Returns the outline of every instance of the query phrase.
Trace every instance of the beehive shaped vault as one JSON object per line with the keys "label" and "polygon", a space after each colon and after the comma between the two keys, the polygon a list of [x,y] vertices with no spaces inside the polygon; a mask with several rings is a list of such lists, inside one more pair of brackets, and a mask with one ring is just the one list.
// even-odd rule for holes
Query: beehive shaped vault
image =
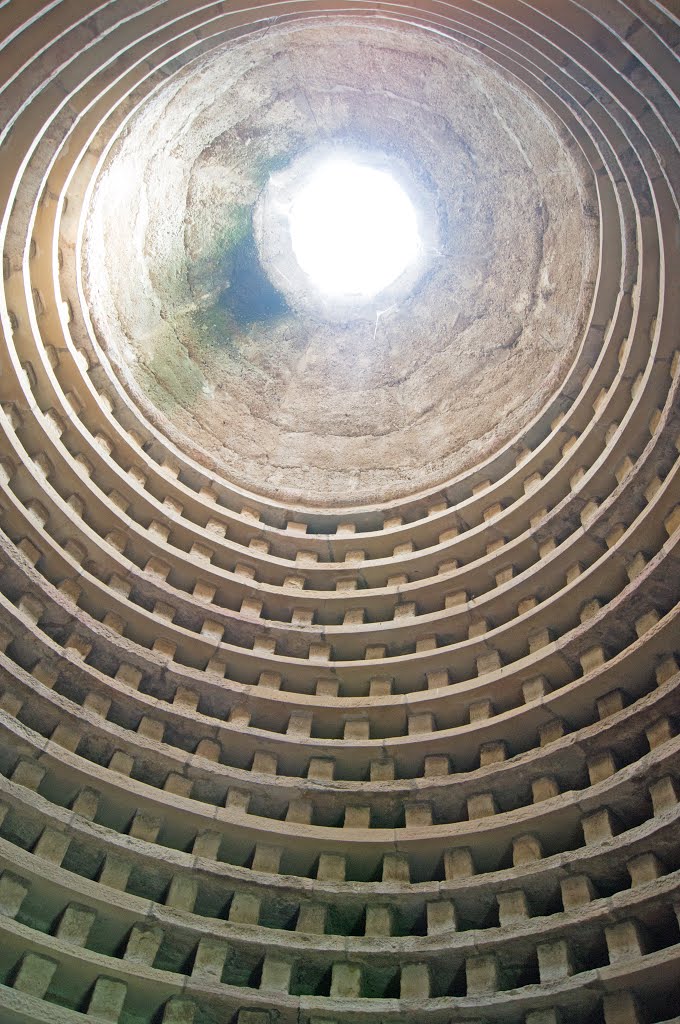
{"label": "beehive shaped vault", "polygon": [[[3,1023],[235,1024],[643,1024],[680,1020],[680,889],[678,591],[680,584],[680,453],[679,12],[672,0],[510,0],[396,3],[361,0],[220,3],[203,0],[18,0],[0,5],[0,178],[3,264],[0,400],[0,1018]],[[525,424],[440,485],[350,507],[288,501],[243,486],[152,417],[117,373],[88,314],[80,264],[89,197],[114,137],[147,99],[214,48],[332,15],[366,31],[422,32],[475,52],[558,120],[585,164],[599,242],[591,302],[567,367]]]}

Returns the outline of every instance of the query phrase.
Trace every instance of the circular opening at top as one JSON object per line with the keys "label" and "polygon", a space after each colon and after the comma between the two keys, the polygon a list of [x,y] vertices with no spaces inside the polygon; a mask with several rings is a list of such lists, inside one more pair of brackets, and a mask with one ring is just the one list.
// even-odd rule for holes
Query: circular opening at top
{"label": "circular opening at top", "polygon": [[318,165],[293,197],[289,214],[291,245],[296,260],[315,288],[329,296],[370,298],[388,287],[420,256],[421,243],[416,211],[407,194],[390,173],[347,159],[330,159]]}
{"label": "circular opening at top", "polygon": [[421,173],[415,173],[405,157],[336,142],[321,145],[300,154],[270,176],[253,210],[253,231],[261,266],[276,289],[284,296],[290,309],[332,322],[345,323],[395,314],[423,282],[438,248],[437,199]]}

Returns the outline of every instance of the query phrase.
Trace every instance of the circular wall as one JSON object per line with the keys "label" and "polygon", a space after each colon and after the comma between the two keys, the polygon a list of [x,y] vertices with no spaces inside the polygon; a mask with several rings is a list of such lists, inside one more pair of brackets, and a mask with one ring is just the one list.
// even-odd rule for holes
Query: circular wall
{"label": "circular wall", "polygon": [[[97,334],[131,396],[160,428],[200,461],[250,491],[309,506],[341,506],[377,503],[439,485],[497,450],[532,420],[562,381],[580,347],[593,295],[598,237],[597,207],[592,179],[574,138],[537,97],[469,47],[417,29],[375,24],[369,32],[359,23],[335,17],[298,25],[273,26],[237,44],[218,47],[171,77],[129,118],[103,163],[87,214],[83,267],[90,314]],[[428,224],[427,259],[407,288],[367,304],[359,318],[340,306],[301,300],[305,282],[282,283],[254,242],[253,219],[268,182],[320,148],[371,149],[408,184]]]}
{"label": "circular wall", "polygon": [[[0,1021],[12,1024],[677,1024],[680,968],[680,652],[680,417],[677,18],[660,0],[388,2],[297,0],[261,5],[187,0],[29,0],[0,4],[0,716]],[[339,321],[271,286],[272,266],[258,259],[251,212],[275,178],[318,145],[360,144],[421,189],[444,247],[383,317]]]}

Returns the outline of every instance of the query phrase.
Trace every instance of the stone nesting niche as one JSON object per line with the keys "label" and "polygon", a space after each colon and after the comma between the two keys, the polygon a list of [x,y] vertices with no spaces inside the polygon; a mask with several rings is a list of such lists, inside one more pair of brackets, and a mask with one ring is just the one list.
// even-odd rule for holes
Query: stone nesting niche
{"label": "stone nesting niche", "polygon": [[[660,1024],[677,1020],[680,935],[678,616],[680,496],[677,94],[680,24],[668,5],[650,1],[397,3],[257,3],[36,2],[1,5],[2,324],[0,378],[0,1012],[1,1024],[386,1024]],[[378,308],[319,303],[301,279],[285,285],[268,203],[319,148],[356,152],[391,168],[417,207],[425,251]]]}

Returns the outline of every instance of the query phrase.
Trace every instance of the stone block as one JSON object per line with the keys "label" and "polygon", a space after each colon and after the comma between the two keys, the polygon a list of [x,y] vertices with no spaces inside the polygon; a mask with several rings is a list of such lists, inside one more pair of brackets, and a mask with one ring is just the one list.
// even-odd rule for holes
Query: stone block
{"label": "stone block", "polygon": [[251,772],[268,775],[276,775],[278,766],[276,756],[268,752],[259,751],[254,754]]}
{"label": "stone block", "polygon": [[601,645],[597,645],[583,652],[580,658],[581,665],[584,675],[604,665],[606,658],[604,649]]}
{"label": "stone block", "polygon": [[631,887],[648,883],[652,881],[664,874],[664,866],[654,853],[649,852],[633,858],[627,862],[627,868],[631,878]]}
{"label": "stone block", "polygon": [[259,920],[261,905],[261,898],[255,894],[246,892],[239,891],[234,894],[229,912],[229,921],[242,924],[257,925]]}
{"label": "stone block", "polygon": [[493,954],[469,957],[466,961],[466,972],[467,992],[468,996],[486,995],[494,993],[498,990],[499,977],[497,957]]}
{"label": "stone block", "polygon": [[496,894],[499,910],[499,920],[502,927],[519,924],[527,920],[529,916],[529,911],[528,904],[525,892],[519,889],[504,892],[500,892]]}
{"label": "stone block", "polygon": [[0,914],[13,919],[19,911],[24,899],[28,893],[29,889],[28,883],[10,872],[5,871],[0,878]]}
{"label": "stone block", "polygon": [[296,926],[296,930],[313,934],[324,934],[326,921],[327,909],[323,904],[311,903],[303,903],[300,907]]}
{"label": "stone block", "polygon": [[432,805],[428,802],[410,801],[405,803],[405,824],[406,828],[416,828],[428,826],[432,824]]}
{"label": "stone block", "polygon": [[[200,741],[196,748],[195,755],[215,763],[219,763],[222,753],[220,744],[217,741],[206,738]],[[253,766],[253,770],[258,770]],[[255,757],[259,756],[256,753]]]}
{"label": "stone block", "polygon": [[134,769],[134,761],[132,757],[123,751],[115,751],[110,760],[108,766],[110,770],[129,777]]}
{"label": "stone block", "polygon": [[95,983],[87,1010],[88,1014],[113,1024],[117,1024],[124,1005],[128,987],[122,982],[104,977],[99,977]]}
{"label": "stone block", "polygon": [[[523,616],[529,612],[538,605],[538,599],[533,595],[531,595],[519,601],[517,605],[517,616]],[[523,684],[523,690],[525,685],[531,684],[534,680],[528,680],[526,684]]]}
{"label": "stone block", "polygon": [[674,655],[667,655],[659,664],[656,669],[655,674],[657,686],[662,686],[676,675],[680,669],[677,661]]}
{"label": "stone block", "polygon": [[519,866],[535,862],[542,858],[542,850],[540,841],[536,836],[530,835],[524,835],[513,839],[513,866]]}
{"label": "stone block", "polygon": [[475,874],[475,868],[470,848],[447,849],[444,854],[444,872],[446,881],[451,881],[464,878],[469,877]]}
{"label": "stone block", "polygon": [[659,622],[660,618],[659,614],[655,609],[651,609],[636,619],[634,623],[637,635],[641,638],[644,634],[648,632]]}
{"label": "stone block", "polygon": [[197,1006],[194,1002],[186,999],[176,998],[168,1001],[165,1006],[162,1020],[162,1024],[194,1024]]}
{"label": "stone block", "polygon": [[410,867],[408,858],[405,854],[391,853],[386,853],[383,858],[382,875],[382,880],[406,883],[410,881]]}
{"label": "stone block", "polygon": [[167,777],[163,786],[163,791],[185,798],[190,798],[193,785],[193,781],[172,771]]}
{"label": "stone block", "polygon": [[175,909],[189,912],[193,911],[198,893],[198,883],[195,879],[183,874],[179,874],[172,877],[165,901],[165,905]]}
{"label": "stone block", "polygon": [[331,998],[358,998],[361,994],[362,973],[361,967],[357,964],[343,962],[333,964],[332,968],[330,994]]}
{"label": "stone block", "polygon": [[220,982],[228,950],[227,942],[219,939],[204,936],[200,940],[197,947],[193,967],[192,976]]}
{"label": "stone block", "polygon": [[5,691],[0,698],[0,710],[13,717],[17,717],[23,706],[23,702],[20,698],[9,691]]}
{"label": "stone block", "polygon": [[267,953],[264,960],[260,986],[260,990],[288,993],[291,978],[292,966],[291,962],[271,953]]}
{"label": "stone block", "polygon": [[393,928],[393,916],[391,907],[377,905],[379,906],[368,905],[366,911],[365,935],[370,936],[388,936],[392,934]]}
{"label": "stone block", "polygon": [[625,705],[623,690],[617,689],[608,693],[596,701],[596,705],[600,721],[608,717],[621,711]]}
{"label": "stone block", "polygon": [[83,703],[83,708],[87,711],[98,717],[104,718],[108,715],[111,705],[111,699],[104,695],[94,692],[90,692],[86,697]]}
{"label": "stone block", "polygon": [[100,872],[99,879],[100,884],[122,891],[126,889],[131,871],[131,865],[122,858],[113,854],[108,854],[105,859],[103,866]]}
{"label": "stone block", "polygon": [[345,740],[359,741],[368,740],[370,737],[370,723],[368,719],[351,719],[344,722],[344,731],[343,736]]}
{"label": "stone block", "polygon": [[192,852],[194,856],[213,860],[217,859],[222,840],[221,834],[211,831],[205,831],[198,834],[194,841]]}
{"label": "stone block", "polygon": [[587,763],[590,785],[595,785],[609,778],[614,775],[617,769],[614,757],[611,751],[604,750],[589,758]]}
{"label": "stone block", "polygon": [[134,817],[129,829],[129,835],[137,839],[150,843],[155,843],[161,826],[161,819],[157,817],[138,810]]}
{"label": "stone block", "polygon": [[410,714],[407,718],[408,728],[408,734],[411,735],[427,733],[434,731],[435,726],[434,715],[430,713]]}
{"label": "stone block", "polygon": [[652,801],[654,815],[658,816],[666,812],[672,811],[676,806],[678,802],[678,789],[677,784],[673,778],[668,775],[650,784],[649,790]]}
{"label": "stone block", "polygon": [[32,669],[32,674],[36,680],[49,689],[53,689],[59,677],[58,670],[49,664],[45,659],[40,659]]}
{"label": "stone block", "polygon": [[395,777],[395,767],[393,759],[385,759],[370,761],[370,779],[372,782],[377,781],[392,781]]}
{"label": "stone block", "polygon": [[554,719],[546,723],[539,728],[539,744],[542,748],[560,739],[565,733],[564,723],[558,719]]}
{"label": "stone block", "polygon": [[525,1024],[560,1024],[561,1018],[558,1010],[551,1008],[532,1011],[527,1014],[525,1018]]}
{"label": "stone block", "polygon": [[251,797],[250,792],[232,787],[227,790],[225,798],[225,807],[231,811],[244,814],[248,813]]}
{"label": "stone block", "polygon": [[344,855],[338,854],[322,853],[319,857],[317,873],[317,878],[329,881],[344,881],[346,876],[346,859]]}
{"label": "stone block", "polygon": [[507,746],[505,742],[501,741],[494,741],[480,745],[480,767],[484,767],[488,765],[502,762],[507,759]]}
{"label": "stone block", "polygon": [[164,936],[163,930],[159,927],[150,927],[139,925],[135,925],[130,932],[124,956],[125,961],[145,966],[152,967]]}
{"label": "stone block", "polygon": [[[322,661],[329,661],[332,653],[331,645],[327,643],[312,643],[309,647],[308,655],[309,659],[314,659]],[[382,657],[382,654],[370,655],[376,657]],[[367,657],[369,656],[367,648]],[[380,648],[380,650],[384,650],[384,648]]]}
{"label": "stone block", "polygon": [[581,907],[590,902],[595,897],[595,891],[592,882],[586,875],[581,874],[566,878],[561,881],[561,891],[564,910],[567,911]]}
{"label": "stone block", "polygon": [[638,923],[633,920],[626,920],[613,925],[605,926],[605,933],[610,963],[613,964],[625,960],[642,956],[645,951],[643,938]]}
{"label": "stone block", "polygon": [[474,820],[479,819],[493,815],[496,811],[496,804],[492,793],[483,793],[472,796],[467,799],[467,811],[469,820]]}
{"label": "stone block", "polygon": [[250,597],[244,597],[241,603],[240,610],[240,614],[245,617],[255,618],[259,618],[261,615],[263,604],[261,600]]}
{"label": "stone block", "polygon": [[134,666],[126,663],[121,663],[115,675],[116,680],[123,683],[132,689],[137,690],[142,678],[142,672]]}
{"label": "stone block", "polygon": [[281,847],[258,843],[255,848],[252,864],[252,870],[267,873],[278,873],[282,851]]}
{"label": "stone block", "polygon": [[71,841],[69,836],[50,828],[45,828],[33,850],[35,855],[51,862],[55,864],[60,865],[67,851]]}
{"label": "stone block", "polygon": [[451,901],[445,900],[435,902],[431,902],[426,905],[427,921],[427,935],[436,935],[456,930],[457,926],[457,921],[455,907]]}
{"label": "stone block", "polygon": [[32,761],[21,759],[17,764],[10,778],[13,783],[34,791],[37,791],[45,775],[45,768]]}
{"label": "stone block", "polygon": [[646,736],[651,750],[663,744],[671,740],[675,734],[675,729],[673,724],[669,718],[665,717],[659,719],[646,729]]}
{"label": "stone block", "polygon": [[21,961],[14,981],[13,988],[19,991],[27,993],[39,999],[44,998],[57,967],[57,962],[49,958],[32,953],[26,953]]}
{"label": "stone block", "polygon": [[367,805],[363,806],[348,806],[345,808],[344,821],[344,827],[349,828],[356,828],[365,829],[370,828],[370,806]]}
{"label": "stone block", "polygon": [[450,761],[448,755],[429,755],[424,758],[424,778],[447,776],[450,772]]}
{"label": "stone block", "polygon": [[293,800],[289,803],[286,814],[286,821],[302,824],[311,824],[313,813],[313,805],[311,800],[302,798]]}
{"label": "stone block", "polygon": [[547,776],[532,781],[532,797],[535,804],[547,799],[550,799],[558,795],[560,791],[557,781],[553,777]]}
{"label": "stone block", "polygon": [[546,628],[529,633],[527,637],[529,654],[533,654],[552,643],[552,636],[550,630]]}
{"label": "stone block", "polygon": [[479,656],[476,660],[477,675],[481,676],[485,674],[500,670],[502,663],[499,651],[491,651]]}
{"label": "stone block", "polygon": [[[392,693],[392,679],[375,677],[369,681],[369,696],[374,697],[387,696]],[[337,693],[337,682],[336,684],[336,695]]]}
{"label": "stone block", "polygon": [[239,705],[234,705],[229,713],[228,722],[240,729],[245,729],[249,726],[251,716],[250,712],[246,707]]}
{"label": "stone block", "polygon": [[63,912],[56,931],[56,937],[62,941],[71,945],[80,946],[85,945],[96,917],[95,911],[88,907],[70,903]]}
{"label": "stone block", "polygon": [[582,818],[582,827],[586,844],[601,842],[613,836],[613,823],[611,814],[607,808],[603,808]]}
{"label": "stone block", "polygon": [[625,991],[620,991],[605,995],[603,1002],[603,1008],[605,1024],[643,1024],[643,1020],[636,1000],[632,993]]}
{"label": "stone block", "polygon": [[489,699],[477,701],[470,705],[469,710],[469,720],[471,724],[489,719],[493,716],[494,712],[493,705]]}
{"label": "stone block", "polygon": [[429,997],[430,993],[430,975],[428,966],[423,963],[403,965],[401,969],[400,988],[400,999],[425,999]]}
{"label": "stone block", "polygon": [[335,763],[333,759],[327,758],[322,758],[312,757],[309,762],[307,777],[313,779],[320,781],[331,781],[334,776]]}
{"label": "stone block", "polygon": [[165,723],[155,719],[150,716],[143,716],[140,721],[137,730],[138,734],[143,737],[158,742],[162,742],[165,729]]}
{"label": "stone block", "polygon": [[565,940],[559,940],[538,944],[537,952],[540,980],[542,984],[560,981],[574,973],[569,948]]}

